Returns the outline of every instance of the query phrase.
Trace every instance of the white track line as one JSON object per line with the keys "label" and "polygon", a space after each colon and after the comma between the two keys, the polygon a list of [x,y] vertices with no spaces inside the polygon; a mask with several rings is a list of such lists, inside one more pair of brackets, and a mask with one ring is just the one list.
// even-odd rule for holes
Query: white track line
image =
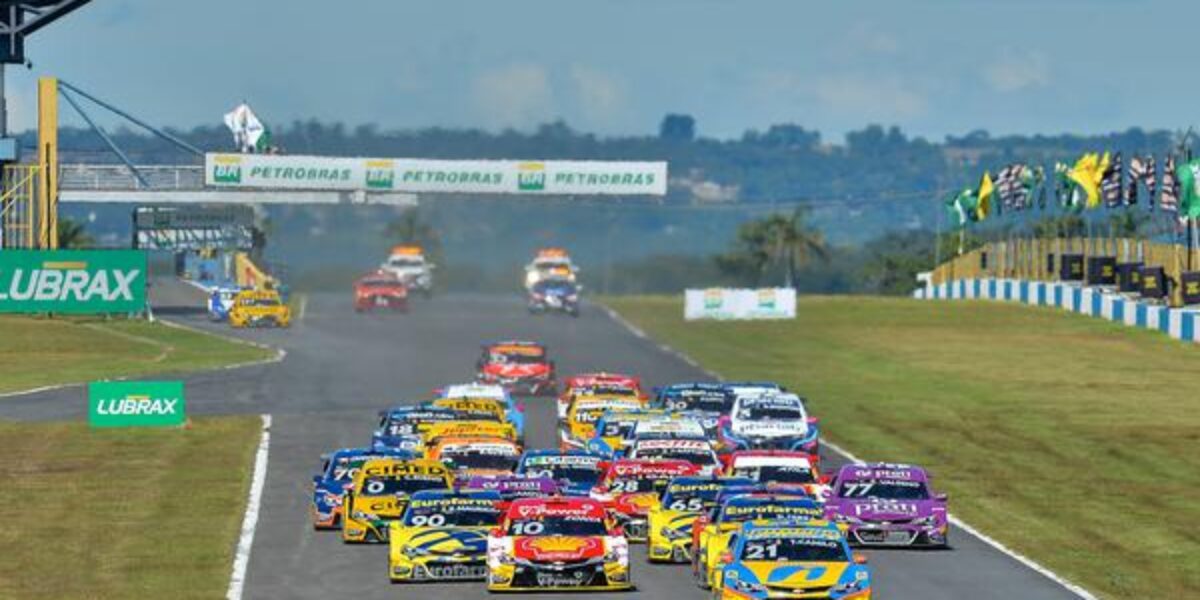
{"label": "white track line", "polygon": [[[1033,560],[999,542],[958,518],[950,514],[949,519],[951,524],[1028,568],[1046,577],[1084,600],[1098,600],[1097,597],[1082,587],[1057,574]],[[647,338],[645,332],[633,325],[607,306],[602,306],[612,319],[626,328],[639,338]],[[821,444],[853,463],[861,464],[865,462],[843,448],[823,438]],[[664,344],[659,344],[659,348],[668,354],[675,356],[694,366],[700,366],[696,362],[685,354]],[[710,370],[701,368],[705,373],[717,380],[722,379]]]}
{"label": "white track line", "polygon": [[272,418],[270,414],[262,414],[262,432],[260,442],[256,452],[251,484],[237,548],[230,581],[226,596],[227,600],[240,600],[243,594],[247,569],[260,512],[260,507],[267,469]]}

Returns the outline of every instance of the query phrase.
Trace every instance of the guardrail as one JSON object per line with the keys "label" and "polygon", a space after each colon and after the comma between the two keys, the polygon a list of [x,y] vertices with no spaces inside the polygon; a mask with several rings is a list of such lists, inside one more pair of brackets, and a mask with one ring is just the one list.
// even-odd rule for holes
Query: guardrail
{"label": "guardrail", "polygon": [[60,189],[75,190],[175,190],[196,190],[204,188],[204,172],[202,165],[150,165],[137,167],[149,187],[143,186],[125,165],[113,164],[62,164],[60,168],[59,185]]}

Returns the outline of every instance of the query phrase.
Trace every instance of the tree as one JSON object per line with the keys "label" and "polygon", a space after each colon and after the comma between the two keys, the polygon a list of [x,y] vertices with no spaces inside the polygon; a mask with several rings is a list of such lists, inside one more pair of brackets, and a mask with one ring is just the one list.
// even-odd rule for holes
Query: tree
{"label": "tree", "polygon": [[661,120],[659,137],[664,140],[689,142],[695,139],[695,120],[692,116],[684,114],[668,114]]}
{"label": "tree", "polygon": [[57,222],[57,227],[58,247],[62,249],[75,249],[86,248],[94,245],[95,241],[93,237],[86,231],[86,227],[83,221],[79,221],[66,217],[60,217]]}
{"label": "tree", "polygon": [[798,206],[790,215],[777,214],[767,217],[763,223],[767,253],[772,263],[783,266],[785,275],[784,287],[794,288],[798,269],[804,267],[814,258],[825,260],[828,256],[824,236],[819,230],[808,225],[805,221],[805,211]]}
{"label": "tree", "polygon": [[422,219],[416,208],[406,208],[400,216],[387,224],[384,231],[384,235],[391,243],[418,245],[423,247],[427,256],[437,255],[440,251],[440,237],[432,225]]}

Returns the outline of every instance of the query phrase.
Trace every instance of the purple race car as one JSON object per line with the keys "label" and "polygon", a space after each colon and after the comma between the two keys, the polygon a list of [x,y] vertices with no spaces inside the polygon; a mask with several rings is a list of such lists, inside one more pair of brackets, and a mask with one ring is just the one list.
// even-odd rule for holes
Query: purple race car
{"label": "purple race car", "polygon": [[848,526],[847,537],[851,544],[869,546],[930,546],[943,547],[948,545],[948,527],[947,495],[934,493],[929,486],[930,476],[921,467],[899,464],[874,463],[859,465],[846,465],[841,468],[833,484],[833,492],[826,505],[827,518]]}
{"label": "purple race car", "polygon": [[501,499],[499,506],[503,510],[514,500],[521,498],[554,496],[559,493],[558,483],[552,478],[544,476],[516,475],[486,475],[468,477],[465,482],[455,484],[462,490],[489,490],[499,492]]}

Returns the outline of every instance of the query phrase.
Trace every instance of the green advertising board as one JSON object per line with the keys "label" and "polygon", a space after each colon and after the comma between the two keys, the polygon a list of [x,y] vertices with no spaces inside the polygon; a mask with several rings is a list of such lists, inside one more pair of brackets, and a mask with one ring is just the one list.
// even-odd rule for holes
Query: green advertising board
{"label": "green advertising board", "polygon": [[182,425],[186,418],[185,409],[184,386],[182,381],[107,381],[89,383],[88,388],[89,424],[94,427],[158,427]]}
{"label": "green advertising board", "polygon": [[146,304],[147,257],[143,250],[66,250],[48,251],[26,250],[0,250],[0,313],[41,313],[46,312],[82,314],[142,312]]}

